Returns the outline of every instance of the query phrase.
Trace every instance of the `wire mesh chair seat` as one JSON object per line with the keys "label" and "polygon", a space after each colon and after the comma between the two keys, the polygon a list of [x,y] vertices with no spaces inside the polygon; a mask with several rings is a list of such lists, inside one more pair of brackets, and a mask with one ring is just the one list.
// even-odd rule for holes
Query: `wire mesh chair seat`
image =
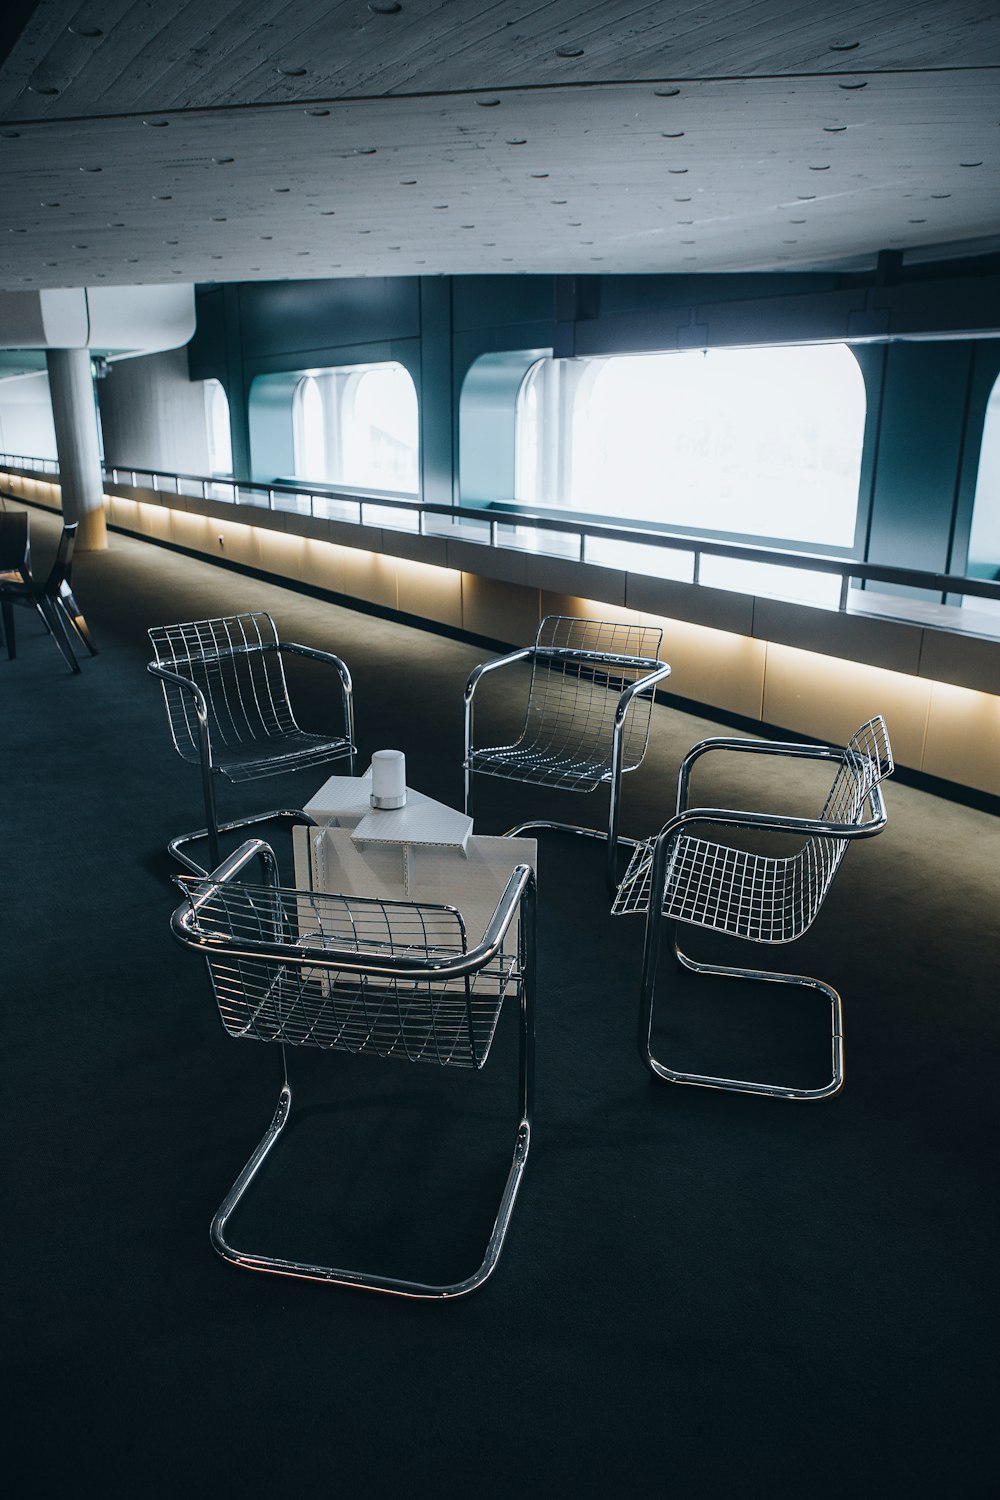
{"label": "wire mesh chair seat", "polygon": [[[482,1284],[494,1269],[503,1244],[529,1148],[533,1084],[534,931],[535,886],[530,866],[516,866],[481,941],[471,949],[462,916],[454,907],[281,889],[272,850],[259,839],[250,839],[209,877],[179,877],[186,899],[174,913],[172,929],[181,942],[204,955],[222,1023],[229,1036],[294,1047],[309,1047],[479,1071],[486,1064],[504,1002],[514,1000],[520,1014],[519,1121],[513,1158],[498,1213],[481,1266],[463,1281],[439,1286],[257,1254],[233,1248],[226,1239],[226,1224],[288,1120],[292,1096],[286,1068],[274,1120],[212,1221],[212,1242],[223,1258],[243,1267],[427,1298],[457,1297]],[[237,878],[258,857],[264,862],[268,883],[245,884]]]}
{"label": "wire mesh chair seat", "polygon": [[[659,628],[548,615],[540,624],[534,645],[477,666],[469,678],[465,694],[465,811],[471,816],[474,774],[586,793],[606,784],[611,788],[607,831],[548,821],[519,823],[511,834],[530,828],[558,829],[607,840],[607,876],[611,891],[617,883],[616,853],[621,840],[618,833],[621,776],[640,766],[647,748],[655,686],[669,675],[670,667],[658,658],[663,636]],[[483,675],[522,662],[530,663],[531,671],[523,722],[518,738],[508,744],[474,746],[474,695]]]}
{"label": "wire mesh chair seat", "polygon": [[[804,986],[820,991],[831,1001],[831,1081],[819,1089],[803,1089],[679,1072],[654,1059],[650,1047],[655,984],[662,921],[700,927],[762,945],[789,943],[803,935],[815,920],[851,841],[876,835],[887,823],[879,783],[893,771],[892,753],[884,720],[879,715],[860,727],[845,748],[722,738],[702,741],[687,754],[680,770],[676,815],[657,836],[636,848],[612,906],[614,915],[645,914],[647,919],[640,1012],[640,1051],[653,1076],[684,1083],[798,1099],[827,1098],[843,1085],[842,1007],[839,993],[822,981],[802,976],[699,963],[689,958],[673,940],[680,965],[694,972]],[[690,806],[690,774],[700,756],[715,750],[836,762],[835,777],[818,819]],[[793,838],[797,846],[787,857],[740,846],[763,835]],[[688,831],[699,826],[733,830],[742,843],[716,841]]]}
{"label": "wire mesh chair seat", "polygon": [[[161,681],[172,741],[181,759],[201,767],[207,827],[172,839],[168,849],[195,873],[206,872],[186,851],[189,844],[207,838],[210,868],[219,863],[219,834],[280,818],[303,819],[296,809],[281,809],[219,824],[215,808],[214,778],[220,776],[234,784],[347,758],[353,775],[355,754],[352,685],[346,664],[333,654],[280,639],[270,615],[260,612],[152,628],[148,633],[156,656],[147,669]],[[337,675],[344,730],[332,736],[302,731],[291,707],[282,657],[285,653],[302,656],[331,665]]]}

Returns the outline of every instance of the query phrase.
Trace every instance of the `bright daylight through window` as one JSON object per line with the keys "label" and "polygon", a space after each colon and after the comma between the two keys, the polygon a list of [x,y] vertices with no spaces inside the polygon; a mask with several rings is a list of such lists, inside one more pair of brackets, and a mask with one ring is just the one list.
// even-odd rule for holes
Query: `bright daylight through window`
{"label": "bright daylight through window", "polygon": [[296,479],[373,491],[413,495],[418,492],[418,417],[416,392],[410,373],[397,362],[308,371],[298,383],[293,404],[293,433]]}
{"label": "bright daylight through window", "polygon": [[862,373],[850,349],[840,345],[698,351],[537,362],[527,374],[519,394],[516,436],[516,499],[531,506],[552,506],[615,518],[655,522],[664,526],[846,548],[854,543],[866,401]]}

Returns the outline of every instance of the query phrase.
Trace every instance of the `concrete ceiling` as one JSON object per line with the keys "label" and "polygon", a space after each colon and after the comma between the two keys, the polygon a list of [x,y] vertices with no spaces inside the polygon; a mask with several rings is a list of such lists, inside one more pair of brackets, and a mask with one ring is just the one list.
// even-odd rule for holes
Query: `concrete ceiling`
{"label": "concrete ceiling", "polygon": [[504,272],[623,273],[803,269],[868,265],[881,248],[934,257],[996,248],[1000,234],[1000,6],[993,0],[817,0],[508,0],[326,0],[160,3],[155,0],[43,0],[11,6],[6,58],[0,71],[0,168],[6,224],[0,286],[7,289],[292,277]]}

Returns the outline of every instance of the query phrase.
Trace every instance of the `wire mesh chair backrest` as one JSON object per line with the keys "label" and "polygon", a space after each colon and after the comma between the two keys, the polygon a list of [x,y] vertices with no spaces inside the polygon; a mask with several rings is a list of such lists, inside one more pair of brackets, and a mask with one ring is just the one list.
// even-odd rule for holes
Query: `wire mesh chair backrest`
{"label": "wire mesh chair backrest", "polygon": [[[506,991],[520,982],[516,957],[503,949],[487,968],[465,978],[435,979],[431,963],[457,959],[467,951],[466,931],[459,912],[444,906],[287,890],[268,885],[222,884],[187,878],[179,881],[193,905],[193,930],[205,941],[207,965],[223,1025],[230,1036],[477,1069],[486,1061]],[[346,950],[366,957],[360,973],[322,962],[321,950]],[[256,942],[279,945],[264,957],[233,952]],[[392,964],[403,965],[407,973],[393,973]],[[477,989],[481,973],[490,981]],[[304,945],[312,961],[302,962]]]}
{"label": "wire mesh chair backrest", "polygon": [[[299,730],[291,708],[275,624],[268,614],[259,612],[159,627],[148,630],[158,666],[174,671],[196,685],[206,697],[211,744],[230,748]],[[192,694],[172,683],[162,683],[173,743],[185,761],[199,760],[197,719]]]}
{"label": "wire mesh chair backrest", "polygon": [[[851,840],[846,835],[809,833],[795,853],[784,857],[761,853],[680,831],[669,856],[663,893],[663,914],[676,920],[765,944],[791,943],[805,932],[817,916]],[[880,715],[864,724],[848,742],[820,816],[821,822],[856,827],[863,823],[871,792],[894,767],[885,723]],[[654,840],[638,848],[615,899],[614,911],[619,914],[649,910]]]}
{"label": "wire mesh chair backrest", "polygon": [[[813,834],[794,855],[781,860],[764,856],[737,856],[734,861],[730,894],[717,911],[729,922],[735,921],[740,934],[762,943],[791,942],[803,934],[815,920],[851,841],[845,836]],[[877,716],[861,726],[849,740],[821,814],[821,821],[833,824],[857,826],[863,822],[868,801],[873,789],[894,767],[884,718]],[[714,904],[709,897],[701,925],[725,925],[717,920],[703,920]],[[731,890],[739,890],[739,900],[733,906]]]}
{"label": "wire mesh chair backrest", "polygon": [[[600,759],[608,755],[619,696],[632,682],[655,667],[662,641],[662,630],[652,627],[548,615],[541,622],[536,637],[530,688],[522,739],[550,747],[553,755]],[[622,771],[634,770],[642,761],[648,741],[652,702],[649,696],[636,698],[626,719],[622,744]]]}

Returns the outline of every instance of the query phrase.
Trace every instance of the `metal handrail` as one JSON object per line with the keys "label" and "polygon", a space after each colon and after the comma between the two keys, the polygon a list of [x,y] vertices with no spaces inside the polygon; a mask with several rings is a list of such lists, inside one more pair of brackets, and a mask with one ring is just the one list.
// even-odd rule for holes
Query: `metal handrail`
{"label": "metal handrail", "polygon": [[[642,522],[611,522],[570,519],[540,510],[496,508],[428,502],[375,491],[342,491],[327,487],[313,489],[280,482],[269,484],[226,477],[197,475],[164,470],[103,466],[105,481],[140,488],[139,480],[148,479],[151,490],[199,498],[180,488],[182,483],[199,485],[202,499],[238,504],[243,493],[265,496],[267,510],[285,512],[290,508],[275,502],[286,495],[308,503],[308,515],[317,517],[315,501],[357,507],[356,525],[366,525],[365,508],[399,511],[415,517],[417,534],[425,535],[425,517],[434,516],[488,527],[488,539],[462,538],[472,544],[502,549],[501,528],[546,531],[578,537],[580,561],[585,562],[587,540],[612,540],[692,555],[694,585],[700,584],[700,563],[703,555],[834,575],[841,579],[839,610],[845,610],[851,579],[915,589],[942,596],[959,595],[1000,601],[1000,581],[884,564],[874,564],[851,557],[799,551],[753,543],[722,542],[685,533],[645,529]],[[58,461],[0,453],[0,465],[57,475]],[[232,491],[231,500],[210,492],[219,489]],[[373,524],[385,526],[381,518]]]}

